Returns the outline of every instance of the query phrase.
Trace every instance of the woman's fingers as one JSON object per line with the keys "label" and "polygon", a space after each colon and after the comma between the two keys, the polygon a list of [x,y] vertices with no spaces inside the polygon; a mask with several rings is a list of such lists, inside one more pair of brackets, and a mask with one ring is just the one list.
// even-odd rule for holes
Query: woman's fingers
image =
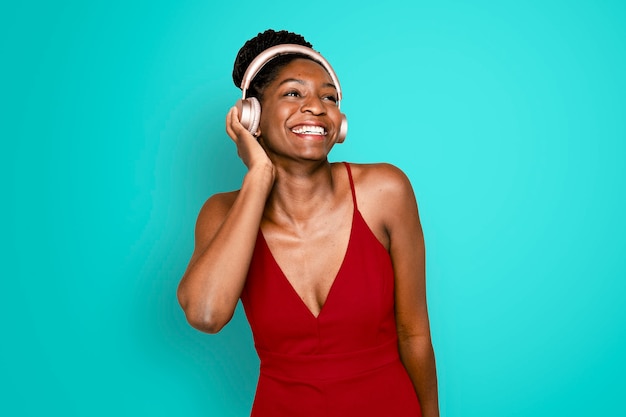
{"label": "woman's fingers", "polygon": [[239,122],[238,117],[238,109],[234,106],[227,112],[226,123],[226,131],[229,136],[233,141],[237,142],[237,133],[235,129],[238,127],[234,124],[239,124],[243,128]]}
{"label": "woman's fingers", "polygon": [[240,122],[238,116],[238,109],[234,106],[227,112],[226,123],[226,129],[228,134],[236,145],[238,154],[246,166],[250,168],[257,163],[267,163],[269,159],[266,153],[257,140]]}
{"label": "woman's fingers", "polygon": [[227,114],[227,120],[226,127],[228,135],[232,138],[238,146],[243,142],[256,142],[256,138],[240,123],[238,115],[238,110],[234,105]]}

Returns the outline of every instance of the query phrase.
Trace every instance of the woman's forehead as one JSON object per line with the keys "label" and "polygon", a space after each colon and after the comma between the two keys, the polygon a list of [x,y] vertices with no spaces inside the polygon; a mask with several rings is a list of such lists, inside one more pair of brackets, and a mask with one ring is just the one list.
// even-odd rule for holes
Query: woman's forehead
{"label": "woman's forehead", "polygon": [[332,85],[332,79],[324,67],[319,63],[311,59],[298,57],[285,65],[285,66],[281,68],[275,81],[282,84],[286,80],[290,79],[297,80],[303,80],[304,78],[319,77],[323,79]]}

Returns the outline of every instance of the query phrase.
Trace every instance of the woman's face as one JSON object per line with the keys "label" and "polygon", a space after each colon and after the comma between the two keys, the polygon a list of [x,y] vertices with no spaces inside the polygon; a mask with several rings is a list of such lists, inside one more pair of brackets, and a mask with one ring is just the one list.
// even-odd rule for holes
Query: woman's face
{"label": "woman's face", "polygon": [[268,153],[293,159],[317,160],[325,159],[335,143],[342,121],[342,116],[337,105],[337,91],[330,76],[321,65],[308,59],[297,58],[286,65],[280,70],[277,77],[264,89],[261,104],[260,141]]}

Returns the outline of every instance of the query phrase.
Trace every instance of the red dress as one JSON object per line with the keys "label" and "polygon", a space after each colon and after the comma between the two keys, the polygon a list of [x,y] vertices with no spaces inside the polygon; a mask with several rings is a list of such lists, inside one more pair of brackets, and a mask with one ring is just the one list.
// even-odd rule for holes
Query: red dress
{"label": "red dress", "polygon": [[259,232],[246,283],[241,298],[252,331],[256,349],[260,360],[260,374],[251,417],[421,417],[420,406],[411,381],[399,358],[394,310],[394,274],[389,254],[371,231],[358,210],[350,166],[346,164],[354,205],[350,238],[343,261],[319,315],[315,317],[297,294],[275,260],[261,232]]}

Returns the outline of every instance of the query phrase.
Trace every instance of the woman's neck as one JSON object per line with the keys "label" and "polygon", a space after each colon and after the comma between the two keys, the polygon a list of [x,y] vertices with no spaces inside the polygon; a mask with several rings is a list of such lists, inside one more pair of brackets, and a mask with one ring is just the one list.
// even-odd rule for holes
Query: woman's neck
{"label": "woman's neck", "polygon": [[265,218],[274,223],[288,223],[295,224],[307,222],[325,211],[324,209],[335,204],[334,197],[336,186],[333,175],[331,163],[326,161],[318,164],[304,165],[276,166],[276,179],[266,205]]}

